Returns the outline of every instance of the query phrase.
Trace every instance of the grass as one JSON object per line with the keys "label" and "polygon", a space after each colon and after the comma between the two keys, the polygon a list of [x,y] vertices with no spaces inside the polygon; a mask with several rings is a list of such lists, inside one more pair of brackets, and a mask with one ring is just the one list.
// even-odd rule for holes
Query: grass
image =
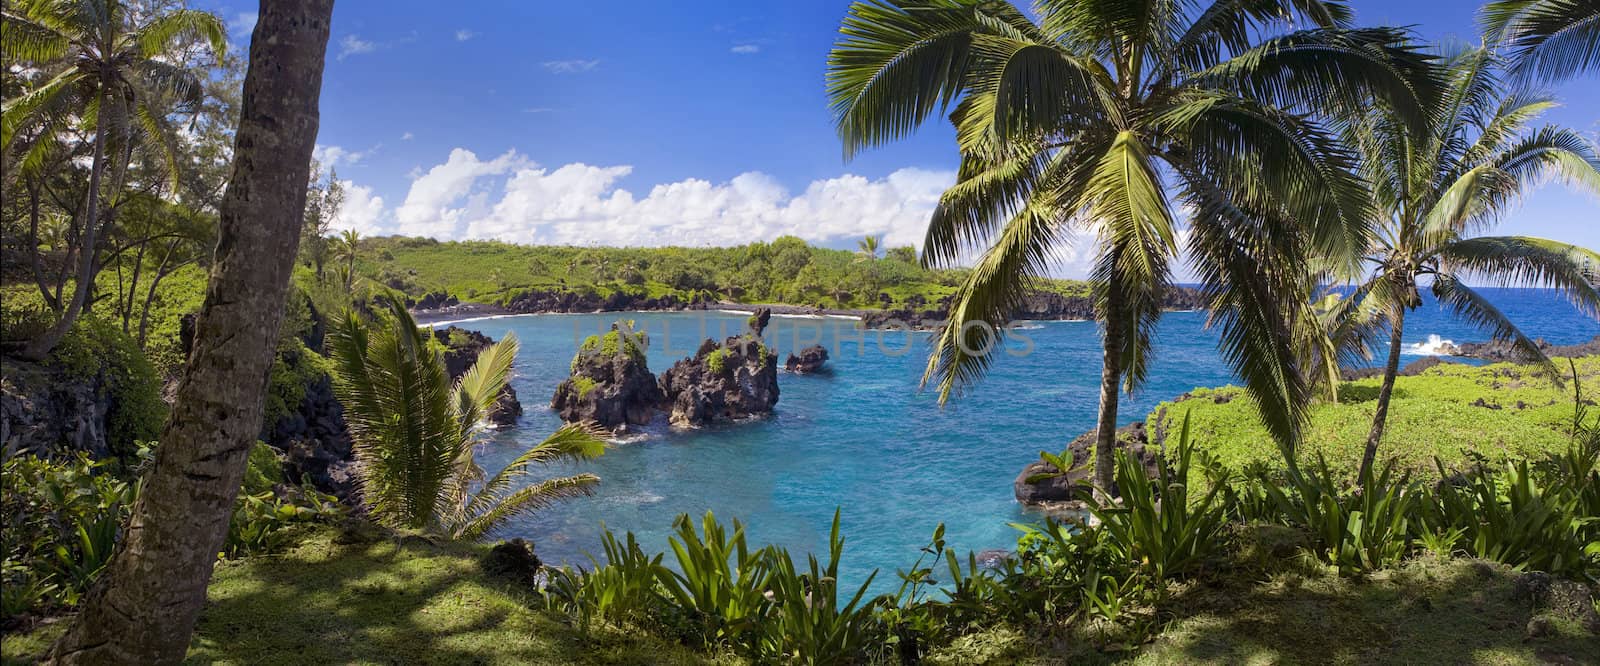
{"label": "grass", "polygon": [[[346,544],[339,530],[319,529],[286,553],[219,562],[208,592],[209,599],[191,645],[188,662],[210,664],[424,663],[445,664],[694,664],[717,663],[715,659],[641,632],[594,626],[586,636],[537,608],[538,599],[482,572],[478,561],[485,547],[449,544],[432,545],[420,540],[381,537],[374,542]],[[65,628],[65,619],[3,637],[4,665],[33,663]]]}
{"label": "grass", "polygon": [[[1398,377],[1379,456],[1396,458],[1401,466],[1427,479],[1438,476],[1432,461],[1436,456],[1450,467],[1460,467],[1477,457],[1500,461],[1509,457],[1535,459],[1563,450],[1568,443],[1573,409],[1572,382],[1559,385],[1530,367],[1503,363],[1475,367],[1461,364],[1440,364],[1416,376]],[[1250,463],[1281,465],[1281,456],[1257,417],[1254,404],[1240,387],[1194,390],[1185,399],[1160,403],[1147,420],[1156,431],[1175,432],[1186,410],[1192,413],[1191,427],[1195,441],[1229,467],[1239,469]],[[1325,401],[1315,406],[1300,457],[1311,460],[1319,453],[1326,456],[1331,467],[1355,473],[1374,414],[1379,377],[1342,383],[1337,404]],[[1575,359],[1584,387],[1600,387],[1600,355]]]}
{"label": "grass", "polygon": [[[1576,621],[1540,610],[1514,592],[1519,574],[1504,566],[1480,561],[1425,556],[1364,579],[1351,579],[1320,569],[1265,574],[1247,569],[1218,574],[1177,589],[1153,616],[1163,630],[1146,644],[1129,646],[1115,644],[1116,637],[1096,636],[1094,627],[1063,630],[1056,634],[999,627],[964,637],[930,657],[929,664],[996,664],[1127,663],[1143,665],[1214,664],[1595,664],[1597,638]],[[1527,627],[1536,616],[1549,620],[1550,633],[1530,638]]]}

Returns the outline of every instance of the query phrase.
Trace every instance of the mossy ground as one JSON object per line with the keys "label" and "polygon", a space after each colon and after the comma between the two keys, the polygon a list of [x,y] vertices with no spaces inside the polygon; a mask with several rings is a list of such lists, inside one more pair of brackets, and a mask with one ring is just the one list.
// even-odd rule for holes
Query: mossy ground
{"label": "mossy ground", "polygon": [[[1056,632],[1000,627],[962,637],[927,660],[932,664],[1013,664],[1126,663],[1145,665],[1228,664],[1585,664],[1600,662],[1600,639],[1575,620],[1550,614],[1515,594],[1516,571],[1489,562],[1425,556],[1363,579],[1344,578],[1315,566],[1271,573],[1246,568],[1220,573],[1174,589],[1172,597],[1149,615],[1160,630],[1146,643],[1127,645],[1125,630],[1103,635],[1094,627],[1077,626]],[[1550,619],[1548,635],[1529,637],[1528,624],[1537,616]]]}
{"label": "mossy ground", "polygon": [[[537,599],[481,572],[478,559],[485,548],[384,537],[369,543],[342,544],[338,530],[319,530],[284,553],[219,563],[209,589],[209,600],[188,653],[190,663],[241,664],[425,663],[436,664],[715,664],[715,659],[642,633],[594,626],[586,637],[565,623],[537,609]],[[66,627],[64,619],[38,626],[29,632],[3,636],[4,664],[32,663]]]}
{"label": "mossy ground", "polygon": [[[1566,449],[1573,418],[1573,383],[1569,377],[1560,385],[1532,367],[1503,363],[1479,366],[1449,363],[1436,366],[1414,376],[1398,378],[1379,454],[1380,459],[1393,458],[1405,469],[1427,478],[1438,476],[1432,460],[1436,457],[1452,469],[1479,457],[1494,461],[1515,458],[1537,459]],[[1149,417],[1150,428],[1176,434],[1186,413],[1190,414],[1192,441],[1234,470],[1251,463],[1281,466],[1281,455],[1256,414],[1256,407],[1240,387],[1194,390],[1187,400],[1160,403]],[[1380,379],[1370,378],[1341,384],[1338,404],[1324,401],[1314,406],[1300,457],[1307,462],[1322,454],[1335,470],[1356,471],[1373,418]],[[1600,355],[1574,359],[1587,399],[1600,394]],[[1556,362],[1564,374],[1571,371],[1564,359]]]}
{"label": "mossy ground", "polygon": [[[1002,626],[969,634],[929,656],[932,664],[1090,663],[1181,664],[1354,664],[1471,663],[1478,664],[1597,663],[1600,638],[1575,620],[1551,615],[1515,593],[1517,572],[1485,562],[1424,556],[1361,579],[1344,578],[1305,560],[1260,554],[1245,546],[1195,581],[1175,587],[1158,608],[1129,610],[1155,628],[1152,639],[1129,641],[1126,627],[1110,630],[1094,624],[1023,630]],[[586,635],[538,608],[536,598],[480,571],[482,548],[385,537],[366,543],[341,544],[340,532],[322,528],[285,553],[219,564],[188,660],[194,663],[283,664],[334,663],[611,664],[680,664],[739,663],[737,657],[704,654],[639,631],[596,626]],[[65,628],[59,621],[3,637],[4,664],[29,663]],[[1530,637],[1526,628],[1536,616],[1551,618],[1549,634]],[[1282,550],[1270,543],[1256,550]]]}

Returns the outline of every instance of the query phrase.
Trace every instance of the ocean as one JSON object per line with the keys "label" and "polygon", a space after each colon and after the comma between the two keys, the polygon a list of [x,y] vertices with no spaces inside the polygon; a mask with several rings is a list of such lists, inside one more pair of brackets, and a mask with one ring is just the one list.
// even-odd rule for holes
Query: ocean
{"label": "ocean", "polygon": [[[830,522],[840,508],[846,542],[842,579],[859,583],[873,569],[881,570],[874,588],[892,592],[896,569],[911,565],[937,524],[946,523],[948,545],[962,552],[1013,548],[1018,532],[1009,524],[1043,520],[1015,503],[1011,482],[1040,449],[1056,451],[1094,425],[1100,366],[1099,333],[1093,321],[1023,322],[985,379],[941,409],[932,391],[918,391],[927,351],[927,333],[860,332],[846,319],[774,317],[765,338],[783,357],[796,348],[819,342],[830,350],[829,374],[798,376],[779,372],[781,399],[771,417],[696,430],[674,430],[661,424],[621,439],[599,460],[535,471],[539,475],[592,471],[603,479],[594,497],[575,499],[514,521],[495,536],[529,538],[545,561],[589,566],[586,553],[599,551],[600,530],[633,531],[648,550],[665,550],[675,515],[714,512],[721,520],[742,520],[752,544],[780,543],[796,553],[825,553]],[[508,316],[461,323],[496,338],[513,331],[522,343],[512,383],[526,410],[518,425],[496,432],[478,454],[479,464],[491,474],[562,424],[547,404],[583,337],[606,330],[616,319],[631,319],[650,334],[649,366],[657,374],[691,352],[704,337],[724,337],[742,330],[744,314],[707,312]],[[1171,312],[1161,319],[1147,385],[1122,401],[1121,422],[1142,421],[1154,405],[1194,388],[1229,384],[1234,378],[1221,361],[1202,312]],[[1489,288],[1489,297],[1530,335],[1569,345],[1600,335],[1600,323],[1586,317],[1551,291]],[[1435,351],[1441,341],[1486,341],[1487,335],[1456,319],[1429,300],[1408,317],[1406,362]]]}

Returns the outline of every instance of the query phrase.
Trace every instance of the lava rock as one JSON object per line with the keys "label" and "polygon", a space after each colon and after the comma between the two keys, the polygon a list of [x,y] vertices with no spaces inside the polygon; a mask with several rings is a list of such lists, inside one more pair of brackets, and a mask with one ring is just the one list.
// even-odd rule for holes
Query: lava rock
{"label": "lava rock", "polygon": [[770,413],[779,399],[776,352],[763,343],[758,333],[770,318],[770,311],[762,307],[750,318],[752,332],[728,338],[721,344],[709,339],[704,341],[694,356],[680,360],[660,377],[660,388],[670,409],[670,420],[673,425],[690,427]]}
{"label": "lava rock", "polygon": [[[1024,467],[1015,480],[1013,486],[1016,499],[1024,505],[1037,506],[1076,502],[1080,491],[1090,490],[1093,477],[1093,466],[1089,463],[1095,443],[1095,430],[1090,430],[1072,441],[1069,445],[1075,469],[1060,475],[1029,482],[1029,478],[1041,474],[1058,472],[1051,464],[1041,460],[1035,460]],[[1134,458],[1144,465],[1148,474],[1153,478],[1157,476],[1159,447],[1151,445],[1143,422],[1136,422],[1117,430],[1118,444]],[[1112,494],[1118,496],[1119,490],[1113,485]]]}
{"label": "lava rock", "polygon": [[536,586],[538,574],[543,565],[535,553],[533,543],[520,538],[515,538],[497,544],[486,553],[482,562],[483,570],[492,576],[508,580],[530,588]]}
{"label": "lava rock", "polygon": [[[432,333],[445,347],[444,360],[452,382],[467,372],[483,350],[494,344],[496,341],[480,332],[449,325],[443,329],[435,328]],[[508,382],[502,389],[496,401],[487,414],[488,421],[499,426],[514,425],[524,412],[514,388]]]}
{"label": "lava rock", "polygon": [[785,364],[785,370],[792,373],[803,374],[809,374],[821,371],[829,356],[827,349],[819,345],[814,345],[801,350],[798,355],[791,353],[787,358]]}
{"label": "lava rock", "polygon": [[616,431],[648,423],[666,399],[657,380],[649,370],[644,352],[648,345],[648,338],[641,332],[620,329],[616,324],[604,336],[590,336],[572,361],[571,376],[557,387],[550,406],[567,422],[592,422],[602,427]]}

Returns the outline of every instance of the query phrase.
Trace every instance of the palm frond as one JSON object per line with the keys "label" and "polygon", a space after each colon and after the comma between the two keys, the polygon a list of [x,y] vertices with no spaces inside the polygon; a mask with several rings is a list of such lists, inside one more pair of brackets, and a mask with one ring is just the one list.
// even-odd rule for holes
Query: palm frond
{"label": "palm frond", "polygon": [[1600,292],[1596,286],[1600,281],[1600,253],[1579,246],[1541,238],[1517,236],[1479,237],[1455,241],[1438,248],[1441,269],[1450,274],[1463,273],[1494,281],[1504,286],[1536,286],[1558,289],[1583,313],[1589,317],[1600,318]]}
{"label": "palm frond", "polygon": [[520,347],[515,335],[508,332],[504,338],[481,351],[472,366],[460,378],[456,386],[457,413],[463,430],[470,432],[475,429],[492,408],[509,379],[513,361]]}
{"label": "palm frond", "polygon": [[1520,76],[1539,76],[1549,79],[1564,79],[1583,72],[1600,70],[1600,0],[1493,0],[1485,5],[1479,14],[1486,40],[1507,50],[1515,73]]}
{"label": "palm frond", "polygon": [[546,508],[562,500],[592,495],[594,486],[601,482],[598,476],[586,473],[577,475],[546,480],[536,484],[524,487],[512,493],[484,513],[475,516],[451,532],[453,538],[460,540],[477,540],[488,534],[494,529],[516,516]]}
{"label": "palm frond", "polygon": [[130,37],[145,58],[153,58],[166,52],[180,38],[202,39],[207,43],[215,58],[219,61],[226,55],[226,25],[220,18],[210,12],[188,9],[180,9],[160,14],[136,30]]}
{"label": "palm frond", "polygon": [[71,38],[48,26],[35,21],[26,16],[7,10],[0,13],[0,41],[4,42],[8,57],[39,63],[55,61],[65,58],[71,47]]}
{"label": "palm frond", "polygon": [[605,450],[604,431],[593,424],[587,423],[566,424],[540,443],[530,448],[483,484],[466,505],[462,514],[467,519],[485,514],[508,498],[513,484],[527,476],[531,467],[565,461],[576,462],[591,460],[602,455]]}
{"label": "palm frond", "polygon": [[1442,273],[1436,276],[1432,290],[1441,305],[1447,306],[1459,317],[1473,325],[1488,332],[1494,340],[1510,343],[1523,361],[1540,365],[1543,371],[1553,377],[1558,377],[1559,373],[1552,362],[1547,358],[1536,342],[1529,338],[1496,307],[1479,293],[1466,285],[1453,275]]}

